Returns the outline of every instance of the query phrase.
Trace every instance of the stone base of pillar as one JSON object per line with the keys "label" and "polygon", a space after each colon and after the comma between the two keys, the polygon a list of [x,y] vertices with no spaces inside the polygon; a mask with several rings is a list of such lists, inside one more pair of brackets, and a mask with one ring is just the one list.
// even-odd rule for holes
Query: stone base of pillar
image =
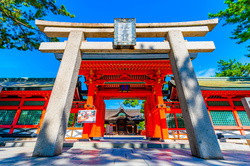
{"label": "stone base of pillar", "polygon": [[96,141],[100,141],[101,139],[101,137],[92,137],[91,140]]}
{"label": "stone base of pillar", "polygon": [[91,140],[89,139],[79,139],[80,143],[82,141],[83,142],[87,142]]}
{"label": "stone base of pillar", "polygon": [[171,142],[171,139],[162,139],[159,141],[164,142]]}
{"label": "stone base of pillar", "polygon": [[149,137],[148,140],[151,141],[160,141],[161,139],[162,138],[157,138]]}

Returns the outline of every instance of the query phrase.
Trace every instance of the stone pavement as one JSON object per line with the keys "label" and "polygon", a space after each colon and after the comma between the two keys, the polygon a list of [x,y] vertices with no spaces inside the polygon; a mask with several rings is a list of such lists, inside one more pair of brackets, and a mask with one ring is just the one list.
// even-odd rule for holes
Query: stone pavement
{"label": "stone pavement", "polygon": [[178,166],[183,165],[225,165],[239,165],[241,166],[250,165],[250,151],[239,151],[223,150],[224,160],[204,160],[191,156],[190,150],[184,149],[139,149],[127,148],[93,149],[94,148],[88,149],[80,147],[64,147],[62,155],[48,158],[38,158],[32,157],[32,152],[34,147],[0,147],[0,165],[23,165],[27,166],[32,165],[71,165],[69,166],[78,165],[113,165],[117,166],[119,165],[130,166],[137,165],[135,166],[150,165],[154,166],[163,165],[165,166],[170,165],[174,165]]}

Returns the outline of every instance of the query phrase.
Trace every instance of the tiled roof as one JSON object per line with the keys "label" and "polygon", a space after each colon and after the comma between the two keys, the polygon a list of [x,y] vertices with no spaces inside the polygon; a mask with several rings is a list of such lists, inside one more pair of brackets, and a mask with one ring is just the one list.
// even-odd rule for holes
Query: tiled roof
{"label": "tiled roof", "polygon": [[[199,77],[198,80],[201,90],[250,90],[250,77],[242,77],[244,78],[238,77]],[[3,90],[52,90],[55,79],[56,78],[29,78],[25,77],[23,78],[0,78],[0,85],[3,86]],[[174,80],[170,80],[171,84],[175,86]]]}
{"label": "tiled roof", "polygon": [[202,90],[238,90],[250,90],[250,77],[238,78],[240,77],[201,77],[197,79]]}
{"label": "tiled roof", "polygon": [[[198,77],[198,82],[200,86],[201,90],[250,90],[250,77]],[[174,80],[169,81],[170,85],[174,85],[175,87],[175,83]]]}
{"label": "tiled roof", "polygon": [[56,78],[0,78],[0,85],[4,87],[2,88],[5,90],[52,90],[55,79]]}

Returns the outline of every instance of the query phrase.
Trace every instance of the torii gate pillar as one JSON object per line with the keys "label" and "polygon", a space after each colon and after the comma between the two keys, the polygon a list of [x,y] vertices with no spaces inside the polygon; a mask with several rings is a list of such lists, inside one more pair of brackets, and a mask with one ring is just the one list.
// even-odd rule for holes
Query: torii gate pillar
{"label": "torii gate pillar", "polygon": [[64,140],[67,126],[70,112],[74,95],[74,91],[76,86],[78,76],[81,62],[81,55],[80,46],[83,39],[83,32],[79,31],[71,31],[68,40],[63,56],[57,76],[55,82],[49,102],[47,108],[44,120],[39,134],[37,140],[33,153],[33,156],[48,157],[57,155],[61,154]]}
{"label": "torii gate pillar", "polygon": [[189,53],[186,47],[182,32],[178,30],[168,31],[168,39],[171,47],[171,51],[169,56],[172,69],[177,89],[177,94],[180,102],[180,106],[183,114],[185,126],[187,131],[190,146],[191,150],[193,156],[199,157],[205,159],[222,159],[223,157],[209,117],[207,109],[199,86],[189,55]]}

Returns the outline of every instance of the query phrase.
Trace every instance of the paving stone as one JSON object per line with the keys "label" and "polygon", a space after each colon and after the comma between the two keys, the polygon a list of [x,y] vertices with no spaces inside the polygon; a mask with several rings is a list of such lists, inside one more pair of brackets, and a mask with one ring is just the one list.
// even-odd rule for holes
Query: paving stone
{"label": "paving stone", "polygon": [[142,166],[147,165],[154,166],[158,166],[165,165],[163,166],[174,165],[178,166],[181,165],[200,165],[198,166],[207,165],[235,165],[245,166],[250,165],[250,151],[222,151],[225,159],[223,160],[205,160],[191,156],[191,151],[184,149],[140,149],[124,148],[102,149],[87,149],[80,147],[64,147],[62,155],[51,157],[32,157],[33,147],[13,147],[11,148],[0,148],[0,166],[11,165],[25,166],[34,165],[68,165],[72,166],[77,165],[83,165],[90,166],[88,165],[123,166],[123,165],[130,166]]}

